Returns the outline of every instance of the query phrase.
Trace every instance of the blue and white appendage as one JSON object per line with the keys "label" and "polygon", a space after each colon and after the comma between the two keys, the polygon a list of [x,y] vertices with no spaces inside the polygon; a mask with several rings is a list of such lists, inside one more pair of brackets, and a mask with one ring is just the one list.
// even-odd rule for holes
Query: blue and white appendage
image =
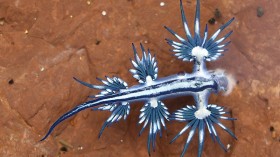
{"label": "blue and white appendage", "polygon": [[[124,120],[128,117],[130,110],[130,106],[128,102],[116,102],[112,101],[114,102],[104,104],[104,105],[97,107],[93,108],[94,111],[98,110],[102,111],[106,111],[107,110],[112,112],[112,113],[109,118],[105,121],[99,133],[98,137],[100,138],[105,128],[108,127],[114,123],[119,121],[122,117]],[[105,85],[93,85],[74,78],[76,81],[90,88],[97,89],[101,90],[100,94],[93,96],[89,96],[93,98],[96,97],[103,97],[107,95],[111,95],[118,92],[123,89],[127,89],[128,87],[127,83],[125,82],[121,79],[117,77],[115,77],[111,78],[106,76],[107,80],[103,80],[99,78],[96,78],[100,81]]]}
{"label": "blue and white appendage", "polygon": [[[149,132],[147,144],[148,153],[150,154],[150,149],[152,143],[153,152],[155,149],[156,136],[159,132],[161,138],[161,135],[162,137],[161,130],[162,127],[166,129],[165,120],[168,120],[169,115],[170,115],[166,106],[161,101],[156,98],[152,98],[147,100],[146,104],[144,105],[140,111],[139,122],[137,123],[141,124],[144,123],[139,135],[140,136],[146,127],[149,125]],[[140,44],[140,45],[142,52],[142,58],[141,60],[134,45],[132,45],[134,53],[134,60],[132,60],[132,62],[134,69],[130,69],[130,71],[133,75],[133,77],[137,79],[140,83],[144,84],[149,85],[153,83],[153,81],[157,79],[158,71],[157,63],[154,56],[153,58],[150,53],[150,52],[149,48],[147,54],[142,44]]]}
{"label": "blue and white appendage", "polygon": [[181,157],[183,157],[197,129],[198,131],[199,140],[198,157],[202,156],[201,155],[203,150],[203,148],[205,137],[205,127],[207,126],[208,131],[210,134],[213,141],[217,141],[222,148],[226,151],[227,151],[226,147],[223,145],[218,135],[214,126],[215,125],[217,125],[230,134],[233,138],[237,139],[233,133],[219,121],[219,119],[230,120],[235,120],[234,118],[226,117],[223,115],[229,113],[224,110],[224,108],[216,105],[210,104],[211,105],[207,105],[207,107],[203,109],[199,109],[195,106],[187,106],[183,108],[178,110],[171,115],[170,120],[176,120],[181,122],[185,122],[188,124],[172,139],[171,143],[173,142],[186,131],[190,129],[189,135],[185,143],[185,144]]}
{"label": "blue and white appendage", "polygon": [[176,56],[184,61],[192,61],[196,60],[199,61],[203,60],[210,61],[214,61],[218,59],[222,54],[222,52],[226,51],[225,47],[231,42],[229,41],[223,44],[221,43],[224,41],[232,34],[232,30],[224,36],[219,39],[215,40],[221,32],[229,25],[230,25],[234,18],[233,18],[223,25],[208,39],[208,28],[207,24],[206,24],[203,37],[200,36],[200,1],[198,0],[197,1],[195,18],[194,25],[195,31],[194,29],[195,34],[193,38],[192,36],[189,29],[187,19],[186,19],[182,3],[182,0],[180,0],[180,6],[183,26],[185,31],[186,35],[187,38],[185,39],[180,36],[172,30],[170,28],[166,27],[164,27],[180,41],[178,42],[174,41],[170,39],[166,39],[168,44],[172,46],[173,48],[172,52],[175,52],[175,56]]}
{"label": "blue and white appendage", "polygon": [[145,104],[140,111],[141,113],[139,117],[139,124],[140,124],[144,123],[142,128],[139,134],[139,136],[141,135],[145,128],[149,125],[149,132],[147,144],[148,153],[150,154],[150,147],[152,143],[153,152],[155,149],[156,136],[159,132],[160,137],[162,137],[162,132],[161,128],[164,127],[162,128],[166,129],[165,120],[168,120],[169,115],[170,115],[166,106],[160,101],[155,99],[156,100],[152,100]]}

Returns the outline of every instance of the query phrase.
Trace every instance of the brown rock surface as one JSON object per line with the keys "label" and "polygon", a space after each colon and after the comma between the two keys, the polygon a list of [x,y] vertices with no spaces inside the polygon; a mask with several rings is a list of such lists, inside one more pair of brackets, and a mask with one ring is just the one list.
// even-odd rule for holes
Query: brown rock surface
{"label": "brown rock surface", "polygon": [[[137,126],[140,104],[133,105],[129,118],[104,130],[102,137],[98,140],[97,135],[103,123],[110,114],[106,112],[93,112],[89,110],[83,111],[73,118],[60,124],[45,142],[37,142],[46,132],[49,127],[59,116],[75,106],[85,101],[88,95],[97,93],[86,88],[73,81],[73,76],[92,83],[99,83],[93,78],[98,77],[117,75],[127,81],[129,85],[137,84],[128,71],[132,67],[129,60],[132,56],[131,43],[133,42],[138,46],[139,41],[156,53],[161,77],[183,71],[191,72],[192,63],[184,63],[172,56],[168,51],[170,47],[165,43],[164,38],[173,38],[162,26],[166,25],[183,35],[183,28],[180,20],[179,1],[166,0],[164,6],[160,6],[161,1],[137,0],[108,1],[94,0],[41,0],[1,0],[0,5],[0,126],[0,156],[96,156],[108,157],[125,156],[148,156],[146,149],[147,132],[138,138],[140,127]],[[217,143],[213,143],[207,134],[203,157],[220,157],[224,156],[241,157],[280,157],[280,80],[280,56],[279,49],[280,33],[280,16],[277,11],[280,6],[279,0],[262,1],[246,0],[229,0],[225,1],[209,0],[203,0],[201,8],[202,25],[214,16],[214,10],[218,7],[222,15],[215,24],[208,27],[211,35],[220,25],[232,17],[237,17],[231,27],[235,31],[231,37],[232,43],[229,47],[229,51],[219,60],[208,64],[209,69],[224,68],[238,80],[238,84],[230,95],[226,97],[220,95],[212,97],[209,102],[229,107],[232,111],[233,117],[239,119],[233,123],[226,123],[235,133],[239,140],[235,141],[225,132],[219,130],[223,143],[231,146],[229,153],[224,153]],[[156,152],[151,155],[157,157],[175,157],[180,155],[187,134],[183,136],[170,146],[169,142],[179,130],[183,128],[183,123],[168,123],[168,130],[164,132],[163,137],[157,140]],[[173,111],[187,104],[192,104],[192,97],[166,101],[167,106]],[[193,22],[195,0],[187,0],[184,4],[188,20]],[[188,156],[197,156],[197,139],[194,139],[187,152]],[[264,9],[264,15],[260,17],[256,16],[259,5]],[[102,16],[102,11],[106,11],[106,15]]]}

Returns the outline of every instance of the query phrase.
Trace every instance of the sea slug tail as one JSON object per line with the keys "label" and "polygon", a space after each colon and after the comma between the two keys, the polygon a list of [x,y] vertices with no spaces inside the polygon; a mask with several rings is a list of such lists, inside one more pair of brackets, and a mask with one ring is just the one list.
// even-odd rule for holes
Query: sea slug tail
{"label": "sea slug tail", "polygon": [[89,108],[99,105],[96,100],[93,100],[86,102],[74,108],[63,115],[54,122],[51,126],[48,132],[47,133],[40,141],[43,141],[44,140],[51,134],[55,127],[63,121],[76,114],[81,111],[86,109]]}

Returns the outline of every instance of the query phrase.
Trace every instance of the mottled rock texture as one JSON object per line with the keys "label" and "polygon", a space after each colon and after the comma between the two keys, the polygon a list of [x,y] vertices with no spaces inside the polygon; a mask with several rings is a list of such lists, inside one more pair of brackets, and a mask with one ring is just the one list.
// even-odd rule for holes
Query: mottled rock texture
{"label": "mottled rock texture", "polygon": [[[112,157],[127,156],[148,157],[146,149],[147,132],[139,138],[138,134],[140,127],[136,125],[142,103],[132,105],[131,115],[126,120],[107,128],[100,139],[97,138],[98,132],[109,113],[86,110],[58,126],[46,141],[38,142],[41,137],[45,134],[51,124],[62,114],[77,105],[87,100],[88,95],[97,93],[75,82],[73,76],[85,81],[96,83],[95,77],[118,75],[132,85],[137,83],[127,70],[132,67],[129,59],[133,55],[131,45],[132,41],[137,45],[141,42],[156,54],[159,65],[159,76],[166,76],[182,71],[191,72],[192,63],[185,63],[172,56],[164,39],[173,37],[163,28],[165,24],[183,36],[179,7],[179,0],[164,0],[165,6],[160,6],[161,1],[141,0],[72,0],[0,0],[0,6],[0,152],[0,156],[36,156],[63,156],[67,157],[78,156]],[[223,157],[227,156],[236,157],[280,157],[280,81],[280,43],[280,16],[278,9],[280,5],[279,0],[229,0],[225,1],[211,0],[201,0],[202,24],[207,23],[209,19],[215,16],[215,8],[219,9],[221,17],[217,16],[215,25],[209,25],[210,34],[214,32],[219,26],[234,16],[236,19],[230,29],[234,29],[234,34],[230,37],[232,42],[227,53],[219,60],[208,64],[209,69],[223,68],[237,79],[237,85],[231,94],[226,97],[220,95],[211,97],[211,103],[227,106],[232,112],[232,116],[239,119],[233,123],[226,123],[235,133],[239,140],[235,141],[225,132],[218,130],[223,142],[230,145],[230,151],[226,153],[210,140],[210,136],[207,134],[203,157]],[[169,142],[184,125],[178,122],[168,123],[168,130],[164,132],[163,137],[157,140],[156,152],[152,153],[152,157],[176,157],[180,155],[187,135],[183,136],[170,146]],[[172,111],[194,102],[191,97],[165,101],[167,105]],[[192,23],[194,16],[195,0],[184,0],[188,20]],[[185,156],[197,156],[197,139],[194,140]],[[257,16],[257,7],[262,7],[264,15],[260,17]],[[104,17],[101,12],[106,13]]]}

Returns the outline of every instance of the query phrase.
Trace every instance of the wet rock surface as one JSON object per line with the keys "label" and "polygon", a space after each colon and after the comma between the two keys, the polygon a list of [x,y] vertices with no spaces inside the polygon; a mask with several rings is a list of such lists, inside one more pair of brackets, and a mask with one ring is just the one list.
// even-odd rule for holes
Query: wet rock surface
{"label": "wet rock surface", "polygon": [[[87,100],[87,96],[98,93],[75,82],[73,76],[85,81],[97,84],[95,77],[111,76],[115,75],[121,77],[130,85],[136,84],[128,70],[132,67],[129,59],[133,56],[131,43],[142,43],[156,54],[159,66],[159,76],[166,76],[182,71],[191,72],[192,63],[185,63],[172,56],[164,39],[173,37],[162,27],[165,25],[182,35],[183,31],[179,8],[179,1],[150,1],[146,0],[138,1],[133,0],[113,1],[89,0],[65,1],[51,0],[47,1],[25,0],[5,1],[0,1],[0,126],[0,156],[102,156],[106,157],[125,156],[148,156],[146,148],[147,132],[138,137],[141,126],[137,126],[138,118],[142,103],[132,105],[131,113],[127,120],[106,128],[100,139],[97,138],[99,130],[110,113],[87,110],[80,113],[59,125],[48,139],[43,142],[38,142],[46,132],[51,124],[61,115],[75,106]],[[215,18],[214,23],[209,25],[210,35],[222,24],[234,16],[236,19],[229,30],[234,30],[228,52],[219,60],[208,64],[209,69],[223,68],[237,79],[237,84],[230,96],[214,95],[210,98],[210,103],[227,106],[237,120],[233,123],[229,122],[223,122],[227,126],[232,129],[238,138],[236,142],[225,131],[217,130],[224,144],[230,147],[228,153],[224,152],[217,143],[213,143],[207,133],[203,156],[208,157],[217,156],[248,157],[252,156],[261,157],[280,157],[280,81],[280,55],[279,34],[280,26],[278,10],[280,3],[276,0],[267,1],[239,0],[220,1],[214,0],[203,0],[201,4],[201,24],[208,23],[209,19]],[[153,157],[172,156],[179,156],[183,148],[187,134],[183,135],[173,145],[168,142],[184,127],[183,123],[173,122],[167,124],[168,130],[163,133],[163,137],[157,139],[156,152],[151,153]],[[172,112],[187,104],[194,104],[191,97],[168,100],[164,102]],[[188,20],[192,23],[194,17],[195,1],[186,0],[184,4]],[[197,156],[197,137],[195,137],[187,152],[186,156]],[[257,11],[258,7],[262,7],[262,16],[258,16]],[[216,7],[220,12],[218,17]]]}

